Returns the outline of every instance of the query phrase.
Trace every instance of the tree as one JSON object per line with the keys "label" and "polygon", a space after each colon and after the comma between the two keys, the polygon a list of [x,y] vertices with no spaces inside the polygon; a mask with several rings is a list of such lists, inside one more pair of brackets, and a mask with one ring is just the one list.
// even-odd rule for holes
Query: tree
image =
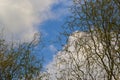
{"label": "tree", "polygon": [[21,43],[9,42],[9,43],[4,39],[1,38],[0,41],[0,80],[18,80],[18,79],[22,80],[20,79],[25,80],[29,80],[33,79],[39,75],[40,75],[40,71],[42,70],[42,60],[38,60],[35,55],[34,52],[34,48],[36,45],[35,46],[36,40],[36,38],[30,42]]}
{"label": "tree", "polygon": [[[72,14],[69,19],[67,23],[64,27],[66,31],[64,33],[70,35],[72,31],[78,30],[79,31],[74,34],[72,34],[73,38],[72,39],[68,39],[68,43],[64,48],[61,53],[57,54],[60,56],[54,57],[58,59],[56,60],[58,61],[52,66],[57,65],[58,68],[58,66],[57,62],[61,62],[59,63],[61,66],[55,75],[57,76],[56,79],[57,80],[119,80],[120,78],[120,15],[119,0],[73,0],[73,5],[71,9]],[[81,35],[80,31],[84,32],[85,35],[82,35],[82,38]],[[58,72],[59,74],[58,76],[57,74]]]}

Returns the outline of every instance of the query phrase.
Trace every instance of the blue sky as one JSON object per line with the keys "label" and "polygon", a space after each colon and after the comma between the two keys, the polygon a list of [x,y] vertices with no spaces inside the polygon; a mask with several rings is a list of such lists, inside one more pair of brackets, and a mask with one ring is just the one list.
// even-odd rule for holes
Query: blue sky
{"label": "blue sky", "polygon": [[59,32],[62,30],[61,27],[64,22],[65,21],[55,20],[48,20],[41,25],[42,27],[41,26],[43,33],[43,39],[45,43],[45,46],[42,52],[43,56],[44,54],[45,64],[52,60],[53,55],[55,55],[55,54],[59,47],[60,48],[62,47],[60,45],[56,45],[56,43],[55,43],[57,39],[58,35],[59,37]]}
{"label": "blue sky", "polygon": [[[44,57],[45,62],[43,63],[45,64],[49,63],[52,59],[54,54],[55,55],[57,52],[57,50],[62,48],[61,46],[55,43],[52,42],[55,41],[56,41],[57,37],[62,30],[61,26],[63,25],[68,15],[69,15],[68,8],[71,4],[70,0],[0,0],[0,32],[3,32],[5,36],[4,38],[9,41],[20,41],[21,43],[24,42],[29,42],[33,39],[34,35],[34,33],[36,33],[40,32],[42,35],[42,39],[44,44],[45,42],[45,46],[43,50],[42,49],[42,53],[40,52],[36,55],[41,55],[41,53]],[[39,45],[38,48],[39,50]]]}
{"label": "blue sky", "polygon": [[61,9],[66,8],[66,11],[67,13],[66,14],[62,14],[61,16],[61,13],[59,17],[60,18],[54,19],[50,19],[42,23],[42,25],[39,25],[42,27],[40,29],[42,33],[43,38],[45,43],[45,47],[42,52],[42,54],[44,57],[44,65],[48,64],[52,60],[54,55],[56,55],[58,50],[62,49],[62,48],[61,44],[57,43],[58,39],[57,39],[59,35],[60,37],[60,32],[62,32],[63,28],[62,30],[62,26],[63,26],[65,22],[67,17],[68,17],[68,13],[67,10],[68,12],[68,6],[64,6],[64,4],[56,4],[58,5],[53,5],[52,10],[54,12],[56,13],[54,14],[60,14],[58,13],[56,12]]}

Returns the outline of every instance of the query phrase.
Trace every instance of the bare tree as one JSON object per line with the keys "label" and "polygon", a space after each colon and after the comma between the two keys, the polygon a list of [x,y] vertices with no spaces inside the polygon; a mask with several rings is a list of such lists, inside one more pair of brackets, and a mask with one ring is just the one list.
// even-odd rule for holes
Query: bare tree
{"label": "bare tree", "polygon": [[31,80],[38,76],[39,74],[40,76],[40,72],[42,68],[42,60],[38,60],[35,55],[34,52],[35,54],[34,47],[37,46],[33,43],[36,43],[36,39],[32,40],[33,41],[26,43],[28,42],[23,43],[22,41],[22,43],[18,43],[12,42],[8,43],[8,42],[1,38],[0,41],[0,80],[18,80],[18,79],[22,80],[20,79],[25,80]]}
{"label": "bare tree", "polygon": [[[68,24],[64,26],[65,30],[64,36],[69,35],[70,35],[72,31],[78,30],[78,32],[76,32],[71,35],[73,37],[69,37],[67,45],[64,48],[55,58],[57,58],[56,61],[53,66],[56,65],[56,67],[59,67],[59,69],[57,69],[56,74],[59,73],[59,75],[57,75],[55,80],[119,80],[120,78],[120,15],[119,0],[73,0],[73,4],[74,3],[71,9],[72,14],[69,19],[67,23]],[[83,34],[81,37],[81,30]]]}
{"label": "bare tree", "polygon": [[[86,71],[89,71],[86,73],[90,73],[86,76],[90,77],[88,79],[94,80],[95,79],[99,79],[92,73],[97,71],[95,71],[95,68],[93,68],[93,64],[94,66],[95,64],[100,67],[98,68],[102,70],[101,72],[99,70],[98,74],[100,74],[103,70],[104,73],[100,75],[100,76],[104,74],[104,77],[101,79],[112,80],[118,80],[120,79],[119,75],[120,76],[119,72],[120,70],[119,63],[120,63],[119,59],[120,49],[120,20],[120,10],[118,6],[119,6],[119,2],[118,0],[118,4],[113,1],[115,0],[84,0],[86,1],[80,0],[74,0],[74,5],[72,9],[73,14],[72,19],[74,19],[67,24],[72,24],[69,26],[73,28],[74,30],[75,26],[81,30],[81,29],[90,34],[90,42],[93,44],[87,44],[87,41],[85,42],[84,47],[85,50],[88,55],[86,59],[87,63],[86,64],[87,66]],[[75,45],[78,47],[78,44]],[[89,52],[91,53],[88,53]]]}

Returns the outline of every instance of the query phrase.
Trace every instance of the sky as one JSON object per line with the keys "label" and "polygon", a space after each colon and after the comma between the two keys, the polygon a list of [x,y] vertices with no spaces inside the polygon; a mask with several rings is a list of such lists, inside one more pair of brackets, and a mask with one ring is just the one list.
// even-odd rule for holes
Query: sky
{"label": "sky", "polygon": [[[41,26],[40,29],[43,34],[42,34],[44,42],[45,42],[45,47],[44,49],[43,47],[42,54],[44,57],[44,62],[45,62],[44,64],[45,66],[52,61],[54,56],[57,54],[58,50],[62,49],[62,48],[61,44],[55,43],[59,40],[56,38],[59,38],[57,37],[61,35],[58,33],[62,32],[63,28],[62,30],[62,27],[65,22],[67,17],[68,17],[69,13],[68,8],[71,4],[71,2],[69,1],[68,0],[64,1],[61,0],[61,2],[57,4],[55,4],[51,7],[53,8],[51,9],[54,15],[54,17],[55,18],[49,19],[45,21],[41,24],[39,25]],[[66,1],[67,3],[70,2],[68,3],[70,4],[66,4]]]}
{"label": "sky", "polygon": [[33,39],[34,35],[34,33],[36,33],[40,32],[43,37],[43,42],[45,43],[45,47],[42,51],[42,55],[43,55],[45,60],[45,64],[49,63],[50,62],[57,51],[58,47],[59,48],[61,47],[57,45],[57,46],[53,43],[50,41],[56,40],[56,37],[62,29],[61,27],[64,23],[67,16],[69,15],[68,8],[71,4],[71,1],[69,0],[0,0],[0,33],[4,33],[4,38],[9,41],[13,40],[14,41],[29,42]]}

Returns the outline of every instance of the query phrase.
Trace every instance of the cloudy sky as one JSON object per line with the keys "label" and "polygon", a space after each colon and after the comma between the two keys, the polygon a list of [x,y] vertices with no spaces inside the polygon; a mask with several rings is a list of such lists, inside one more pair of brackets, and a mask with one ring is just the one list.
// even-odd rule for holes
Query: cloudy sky
{"label": "cloudy sky", "polygon": [[51,40],[53,40],[57,37],[56,36],[61,29],[61,26],[64,22],[65,18],[68,14],[68,6],[70,6],[70,0],[0,0],[0,32],[3,33],[4,33],[6,39],[9,40],[15,40],[26,41],[28,42],[32,40],[33,38],[34,33],[41,32],[44,37],[44,38],[46,41],[47,46],[44,50],[46,61],[50,61],[52,58],[52,57],[57,50],[57,47],[53,44],[48,42]]}

